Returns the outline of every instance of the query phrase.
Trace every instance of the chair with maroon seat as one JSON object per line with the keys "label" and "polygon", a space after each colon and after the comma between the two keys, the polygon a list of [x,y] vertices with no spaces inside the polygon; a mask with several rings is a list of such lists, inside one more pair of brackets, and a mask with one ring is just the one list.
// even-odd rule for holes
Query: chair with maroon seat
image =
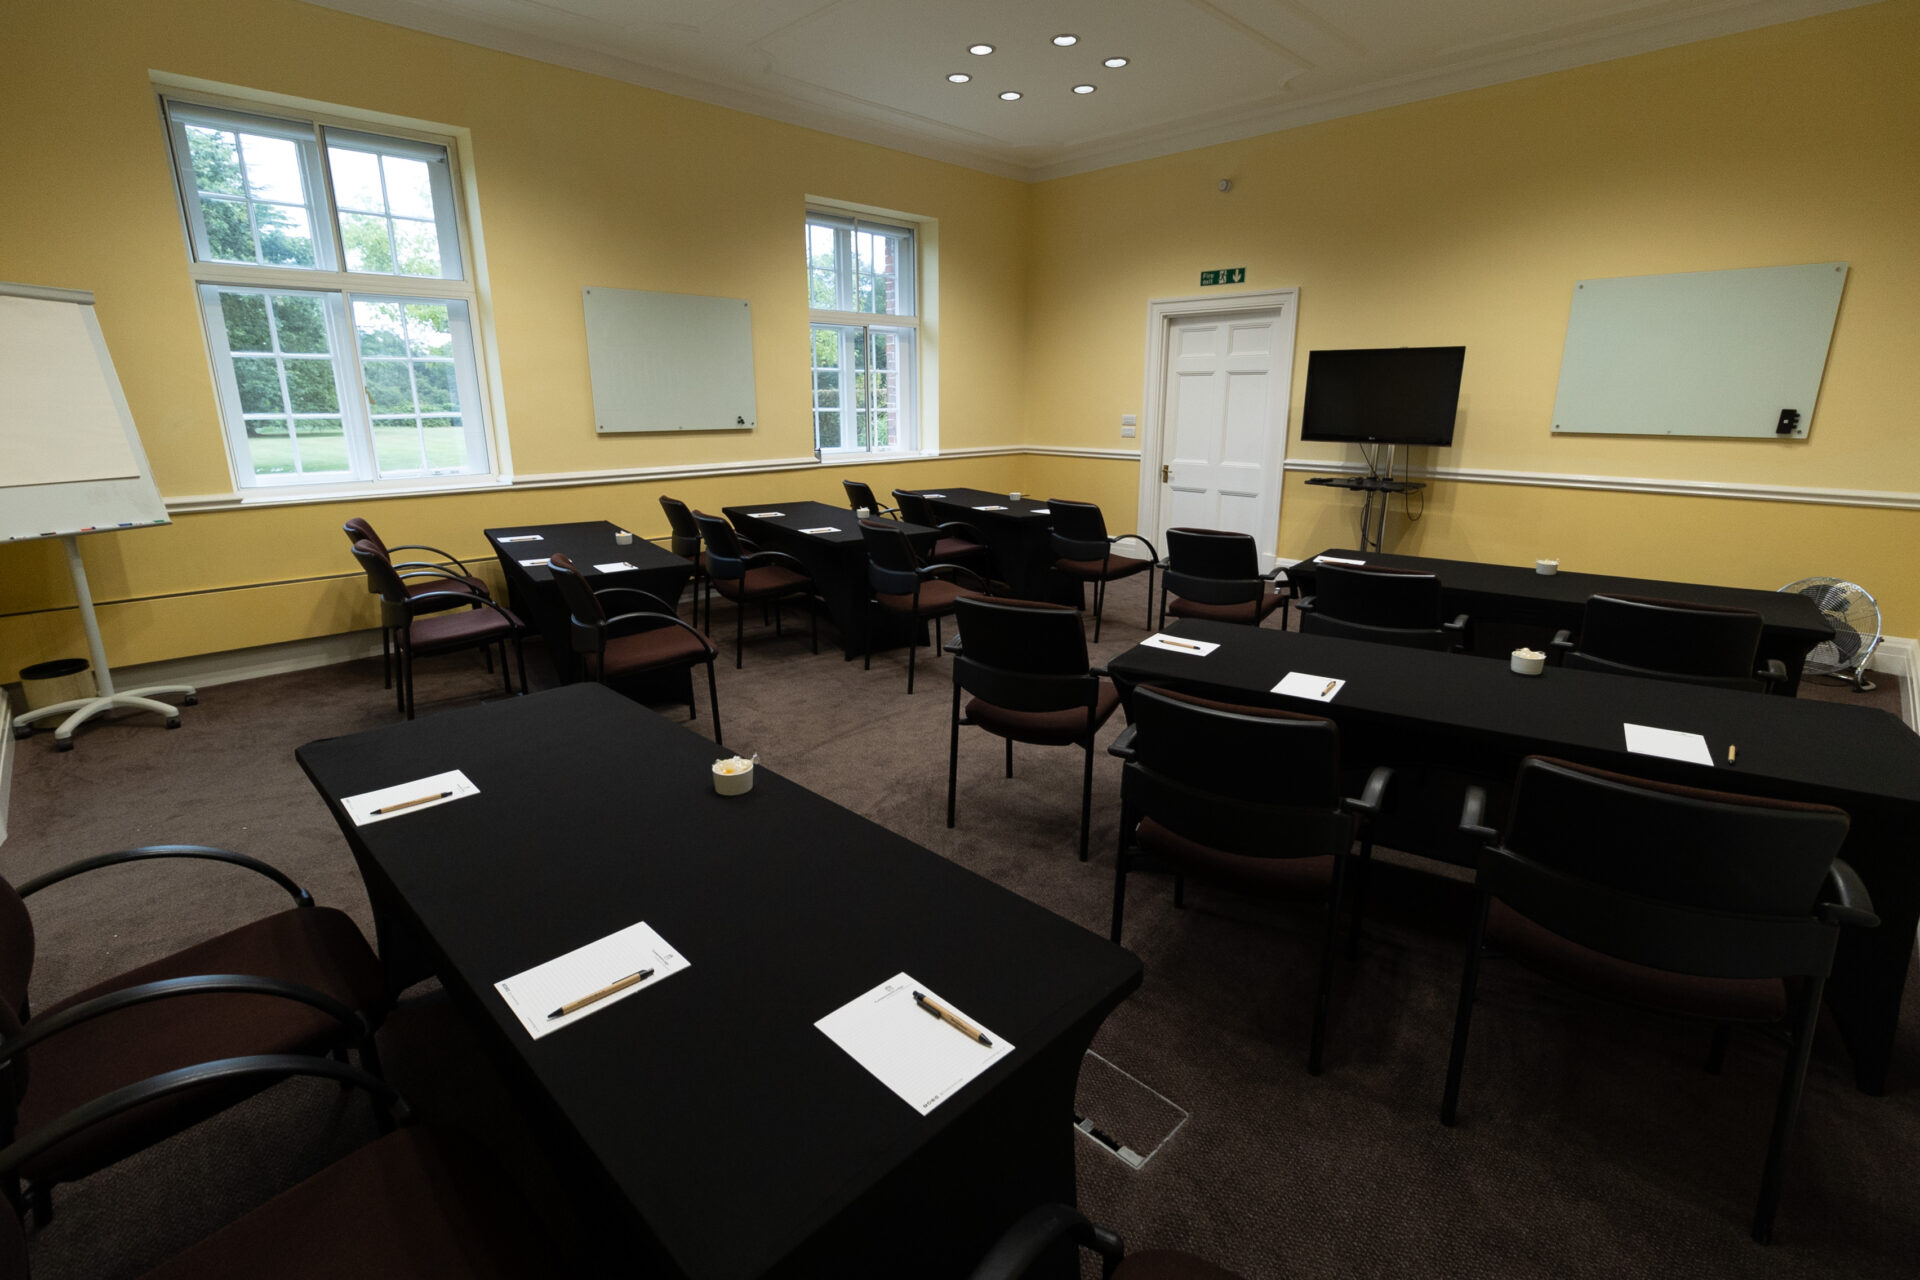
{"label": "chair with maroon seat", "polygon": [[1302,632],[1444,651],[1458,650],[1465,641],[1469,618],[1463,613],[1448,621],[1444,618],[1441,581],[1432,573],[1379,566],[1350,566],[1322,564],[1315,566],[1315,594],[1299,602]]}
{"label": "chair with maroon seat", "polygon": [[865,509],[871,517],[896,516],[900,514],[900,508],[882,506],[870,486],[864,481],[843,479],[842,483],[849,503],[849,509],[858,512]]}
{"label": "chair with maroon seat", "polygon": [[1484,842],[1441,1114],[1443,1124],[1454,1124],[1484,943],[1587,994],[1715,1024],[1707,1069],[1718,1073],[1734,1022],[1767,1024],[1786,1032],[1788,1047],[1752,1229],[1753,1239],[1766,1244],[1771,1233],[1827,978],[1843,928],[1870,928],[1878,923],[1865,887],[1837,853],[1848,834],[1849,816],[1838,808],[1639,779],[1544,757],[1530,757],[1520,764],[1504,835],[1481,824],[1484,794],[1470,790],[1461,827]]}
{"label": "chair with maroon seat", "polygon": [[701,626],[700,604],[703,586],[706,599],[705,631],[711,632],[711,581],[706,569],[706,561],[699,529],[687,504],[662,494],[659,502],[668,520],[671,532],[663,538],[652,538],[647,541],[665,544],[672,553],[690,561],[694,567],[692,585],[694,596],[692,622]]}
{"label": "chair with maroon seat", "polygon": [[786,600],[800,596],[808,600],[812,632],[812,650],[818,655],[818,609],[813,607],[816,586],[799,560],[783,552],[765,550],[747,551],[735,530],[724,520],[695,510],[694,516],[706,548],[707,567],[714,589],[736,604],[736,670],[742,666],[746,605],[754,602],[773,605],[776,635],[783,635],[780,605]]}
{"label": "chair with maroon seat", "polygon": [[[350,917],[336,909],[316,907],[309,893],[267,863],[230,851],[190,844],[142,847],[84,859],[14,887],[0,878],[0,1116],[0,1143],[33,1138],[59,1117],[93,1098],[151,1075],[217,1057],[246,1053],[326,1052],[354,1046],[367,1067],[378,1069],[371,1033],[390,1003],[378,961]],[[75,877],[120,865],[164,859],[196,860],[238,866],[270,881],[293,898],[293,905],[34,1009],[29,1000],[36,939],[25,899]],[[209,1089],[175,1097],[69,1140],[46,1142],[13,1170],[42,1224],[50,1216],[52,1186],[85,1177],[236,1104],[253,1090]]]}
{"label": "chair with maroon seat", "polygon": [[[1049,498],[1047,505],[1051,513],[1053,570],[1084,583],[1094,584],[1094,642],[1098,641],[1107,583],[1143,572],[1147,574],[1146,626],[1151,629],[1154,609],[1153,574],[1160,555],[1152,543],[1137,533],[1109,536],[1100,509],[1096,504]],[[1144,544],[1149,554],[1145,560],[1113,554],[1114,544],[1131,540]]]}
{"label": "chair with maroon seat", "polygon": [[[954,658],[947,815],[947,827],[954,828],[960,727],[977,726],[1006,741],[1006,777],[1012,777],[1014,742],[1051,746],[1080,746],[1085,754],[1078,853],[1081,861],[1087,861],[1095,735],[1119,705],[1117,689],[1089,661],[1085,634],[1076,612],[1067,606],[1017,600],[962,598],[954,602],[959,648]],[[962,691],[974,694],[962,712]]]}
{"label": "chair with maroon seat", "polygon": [[1161,576],[1160,625],[1164,627],[1168,615],[1258,626],[1277,609],[1282,613],[1282,630],[1286,627],[1291,588],[1280,588],[1276,580],[1285,572],[1279,568],[1262,575],[1255,540],[1248,534],[1225,531],[1177,527],[1167,530],[1168,559]]}
{"label": "chair with maroon seat", "polygon": [[[927,620],[934,622],[934,655],[940,652],[940,619],[952,615],[959,599],[991,593],[988,582],[969,568],[953,563],[922,564],[905,529],[895,521],[864,519],[860,521],[868,555],[869,582],[874,594],[869,606],[865,669],[871,670],[875,610],[906,616],[910,629],[907,693],[913,694],[917,651],[921,644],[922,623]],[[956,575],[971,579],[974,585],[968,588],[952,580]]]}
{"label": "chair with maroon seat", "polygon": [[1550,644],[1566,667],[1698,684],[1743,691],[1784,691],[1787,674],[1784,662],[1776,657],[1761,663],[1757,655],[1764,627],[1761,615],[1752,610],[1646,597],[1597,594],[1587,599],[1577,646],[1566,629],[1557,633]]}
{"label": "chair with maroon seat", "polygon": [[[513,641],[523,694],[527,688],[522,638],[524,627],[516,615],[496,602],[450,586],[446,591],[412,595],[386,556],[373,543],[361,539],[352,549],[381,595],[383,623],[394,634],[400,665],[398,704],[408,719],[414,719],[413,658],[499,645],[505,694],[513,695],[511,674],[506,663],[506,641]],[[445,599],[474,606],[465,613],[430,613],[421,607]]]}
{"label": "chair with maroon seat", "polygon": [[[1374,768],[1359,798],[1342,796],[1339,728],[1328,718],[1277,709],[1224,704],[1153,686],[1140,686],[1130,695],[1131,752],[1122,774],[1122,808],[1110,937],[1121,941],[1125,892],[1133,848],[1173,866],[1175,906],[1184,906],[1185,876],[1190,873],[1262,896],[1324,899],[1326,918],[1308,1056],[1309,1073],[1321,1073],[1341,898],[1349,895],[1353,935],[1357,938],[1362,906],[1359,890],[1364,881],[1353,877],[1371,858],[1370,820],[1378,813],[1392,777],[1387,767]],[[1358,860],[1350,857],[1357,836]]]}
{"label": "chair with maroon seat", "polygon": [[[0,1149],[0,1179],[15,1177],[55,1145],[84,1141],[91,1132],[145,1110],[170,1107],[198,1094],[251,1094],[293,1077],[319,1078],[373,1095],[383,1134],[282,1192],[145,1274],[145,1280],[329,1280],[353,1276],[377,1276],[389,1280],[532,1280],[559,1274],[551,1242],[529,1225],[527,1205],[476,1142],[420,1124],[406,1124],[412,1111],[393,1089],[374,1075],[326,1058],[295,1054],[231,1056],[189,1065],[125,1085],[61,1117],[45,1132]],[[28,1257],[19,1219],[0,1208],[0,1280],[28,1280]]]}
{"label": "chair with maroon seat", "polygon": [[1188,1253],[1168,1250],[1150,1250],[1127,1256],[1123,1239],[1111,1230],[1094,1225],[1077,1210],[1064,1204],[1051,1204],[1030,1211],[1005,1232],[971,1273],[968,1280],[1022,1280],[1041,1259],[1054,1257],[1065,1241],[1092,1251],[1100,1258],[1102,1280],[1242,1280],[1239,1276]]}
{"label": "chair with maroon seat", "polygon": [[[570,612],[571,641],[592,679],[604,684],[642,673],[705,664],[715,741],[722,742],[714,666],[718,650],[707,636],[677,616],[672,607],[655,595],[636,588],[592,588],[568,556],[556,552],[548,565]],[[602,602],[610,600],[621,606],[638,606],[630,611],[608,616]],[[690,683],[688,697],[690,720],[698,715]]]}
{"label": "chair with maroon seat", "polygon": [[960,521],[940,521],[929,499],[921,495],[897,489],[892,492],[902,516],[908,523],[936,529],[939,535],[928,552],[928,558],[933,561],[964,565],[985,579],[991,576],[991,552],[983,536],[973,525]]}
{"label": "chair with maroon seat", "polygon": [[[430,594],[437,598],[418,604],[421,612],[434,612],[464,607],[466,602],[442,598],[441,593],[453,587],[490,599],[488,586],[456,557],[438,548],[421,544],[388,547],[365,518],[353,517],[342,526],[350,545],[363,540],[371,543],[386,556],[414,599]],[[382,628],[383,687],[392,687],[392,628]],[[396,551],[428,551],[441,558],[437,561],[423,560],[392,561]],[[369,575],[368,592],[380,595],[380,589]]]}

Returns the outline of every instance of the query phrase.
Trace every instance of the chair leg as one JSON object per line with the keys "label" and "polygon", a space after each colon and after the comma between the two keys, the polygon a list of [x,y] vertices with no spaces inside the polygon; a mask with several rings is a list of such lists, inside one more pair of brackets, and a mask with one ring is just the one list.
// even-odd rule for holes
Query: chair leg
{"label": "chair leg", "polygon": [[1336,857],[1328,897],[1327,914],[1311,1031],[1308,1066],[1309,1073],[1316,1076],[1322,1073],[1326,1027],[1331,999],[1334,967],[1339,933],[1339,902],[1348,872],[1345,857]]}
{"label": "chair leg", "polygon": [[776,638],[783,638],[783,611],[784,599],[775,599],[772,603],[773,622],[776,633]]}
{"label": "chair leg", "polygon": [[1771,1243],[1773,1224],[1781,1192],[1787,1153],[1796,1123],[1818,1019],[1824,982],[1819,979],[1804,980],[1789,1059],[1784,1069],[1752,1232],[1753,1240],[1762,1244]]}
{"label": "chair leg", "polygon": [[1716,1076],[1722,1073],[1731,1038],[1732,1026],[1730,1022],[1715,1023],[1706,1066],[1707,1073]]}
{"label": "chair leg", "polygon": [[919,635],[919,618],[916,608],[911,614],[911,626],[909,638],[909,666],[907,691],[910,696],[914,691],[917,651],[920,646]]}
{"label": "chair leg", "polygon": [[1093,607],[1095,622],[1093,640],[1096,644],[1099,639],[1104,597],[1105,580],[1104,579],[1094,582],[1094,600]]}
{"label": "chair leg", "polygon": [[1159,601],[1159,617],[1158,626],[1155,628],[1151,615],[1151,594],[1150,597],[1150,613],[1148,625],[1150,630],[1165,630],[1166,606],[1168,591],[1163,576],[1160,590]]}
{"label": "chair leg", "polygon": [[1151,630],[1153,615],[1153,581],[1155,573],[1155,567],[1150,563],[1148,573],[1146,596],[1146,626]]}
{"label": "chair leg", "polygon": [[877,601],[869,600],[866,611],[867,631],[864,653],[863,669],[871,672],[871,659],[875,643],[876,627],[876,613]]}
{"label": "chair leg", "polygon": [[737,602],[736,621],[736,670],[741,669],[744,632],[744,599]]}
{"label": "chair leg", "polygon": [[517,671],[522,695],[525,696],[530,690],[527,679],[526,673],[524,651],[524,638],[520,633],[516,632],[513,638]]}
{"label": "chair leg", "polygon": [[1120,818],[1120,826],[1116,850],[1116,863],[1110,933],[1110,940],[1117,945],[1121,942],[1126,880],[1129,866],[1128,841],[1130,814],[1123,799]]}
{"label": "chair leg", "polygon": [[412,658],[410,647],[401,656],[401,671],[400,690],[406,719],[411,720],[415,718],[415,704],[413,683]]}
{"label": "chair leg", "polygon": [[1358,958],[1365,899],[1371,873],[1373,846],[1371,834],[1362,834],[1358,859],[1353,869],[1350,910],[1350,930],[1348,950],[1349,959]]}
{"label": "chair leg", "polygon": [[723,745],[723,740],[718,706],[717,689],[713,658],[709,657],[706,664],[709,687],[709,698],[716,745]]}
{"label": "chair leg", "polygon": [[1456,1123],[1458,1097],[1465,1058],[1491,896],[1482,892],[1477,899],[1474,919],[1467,945],[1465,963],[1441,1113],[1441,1122],[1449,1127]]}
{"label": "chair leg", "polygon": [[697,720],[697,711],[696,694],[691,679],[691,674],[689,670],[688,704],[689,710],[689,722]]}
{"label": "chair leg", "polygon": [[1094,744],[1093,736],[1091,732],[1085,742],[1085,762],[1083,774],[1083,793],[1078,856],[1083,863],[1089,861],[1089,844],[1092,776],[1093,776]]}
{"label": "chair leg", "polygon": [[34,1225],[43,1230],[53,1219],[53,1204],[50,1184],[44,1182],[37,1181],[27,1184],[27,1198]]}
{"label": "chair leg", "polygon": [[391,629],[382,624],[383,688],[392,688],[392,665],[391,646],[392,634]]}
{"label": "chair leg", "polygon": [[954,683],[951,716],[947,806],[947,825],[949,829],[955,827],[955,801],[957,781],[957,752],[959,739],[961,686],[956,676]]}
{"label": "chair leg", "polygon": [[1013,776],[1013,741],[1010,737],[1005,742],[1005,776],[1010,780]]}
{"label": "chair leg", "polygon": [[[502,638],[496,642],[499,652],[499,664],[504,686],[504,696],[511,697],[513,693],[513,686],[510,669],[507,662],[506,640]],[[494,646],[485,646],[490,671],[492,666],[492,654]]]}
{"label": "chair leg", "polygon": [[[485,667],[488,674],[492,674],[494,670],[494,666],[492,646],[482,646],[482,650]],[[502,661],[504,664],[504,650],[502,653]]]}
{"label": "chair leg", "polygon": [[396,629],[394,636],[394,683],[390,686],[394,688],[396,699],[396,710],[404,714],[406,710],[406,696],[404,686],[401,682],[405,661],[405,655],[400,634]]}
{"label": "chair leg", "polygon": [[815,598],[809,594],[807,601],[810,618],[811,647],[813,654],[817,656],[819,652],[818,624],[820,611],[816,606]]}

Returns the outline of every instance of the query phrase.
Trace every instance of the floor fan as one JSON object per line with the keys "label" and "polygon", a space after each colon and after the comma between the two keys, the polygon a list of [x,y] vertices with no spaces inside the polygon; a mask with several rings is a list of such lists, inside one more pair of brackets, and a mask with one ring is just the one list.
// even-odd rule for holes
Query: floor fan
{"label": "floor fan", "polygon": [[1835,629],[1835,637],[1814,647],[1807,656],[1803,669],[1806,674],[1829,674],[1849,680],[1864,692],[1876,687],[1865,675],[1871,655],[1881,639],[1881,613],[1873,596],[1858,584],[1831,577],[1810,577],[1791,583],[1780,590],[1810,597]]}

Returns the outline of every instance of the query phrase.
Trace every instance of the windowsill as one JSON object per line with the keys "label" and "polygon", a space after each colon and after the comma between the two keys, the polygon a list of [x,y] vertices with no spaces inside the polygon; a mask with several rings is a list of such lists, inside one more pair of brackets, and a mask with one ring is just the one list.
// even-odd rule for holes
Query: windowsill
{"label": "windowsill", "polygon": [[281,486],[237,490],[227,494],[209,494],[164,498],[169,514],[286,505],[303,505],[345,501],[361,501],[510,488],[513,483],[512,477],[487,476],[461,476],[443,480],[379,485]]}

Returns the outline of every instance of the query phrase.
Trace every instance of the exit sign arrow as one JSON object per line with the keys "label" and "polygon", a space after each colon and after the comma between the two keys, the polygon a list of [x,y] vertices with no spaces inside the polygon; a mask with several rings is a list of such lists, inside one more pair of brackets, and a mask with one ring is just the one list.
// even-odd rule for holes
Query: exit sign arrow
{"label": "exit sign arrow", "polygon": [[1246,272],[1244,267],[1204,271],[1200,273],[1200,285],[1203,287],[1228,284],[1244,283]]}

